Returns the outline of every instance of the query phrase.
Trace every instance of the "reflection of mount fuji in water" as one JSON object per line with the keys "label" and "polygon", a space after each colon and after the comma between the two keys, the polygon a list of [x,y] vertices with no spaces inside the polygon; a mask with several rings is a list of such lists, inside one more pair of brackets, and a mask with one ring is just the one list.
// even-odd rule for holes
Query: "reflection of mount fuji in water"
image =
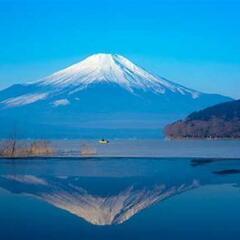
{"label": "reflection of mount fuji in water", "polygon": [[128,184],[114,192],[99,194],[93,193],[82,187],[81,178],[75,177],[57,177],[41,178],[29,175],[9,175],[0,177],[0,186],[10,192],[32,196],[47,202],[56,207],[67,211],[95,225],[105,225],[120,224],[126,221],[141,211],[151,206],[164,200],[198,187],[199,183],[195,180],[187,184],[166,186],[166,185],[159,183],[153,183],[144,185],[140,184]]}

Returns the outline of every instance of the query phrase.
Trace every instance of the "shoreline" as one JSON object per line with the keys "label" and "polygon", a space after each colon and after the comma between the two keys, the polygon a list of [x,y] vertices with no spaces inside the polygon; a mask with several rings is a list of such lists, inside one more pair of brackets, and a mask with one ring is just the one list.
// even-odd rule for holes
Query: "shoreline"
{"label": "shoreline", "polygon": [[196,160],[204,161],[208,160],[213,161],[236,160],[240,160],[240,157],[200,157],[192,156],[194,157],[189,156],[183,157],[185,156],[178,157],[172,156],[166,157],[168,156],[154,156],[144,155],[146,156],[141,155],[137,156],[138,155],[128,155],[124,156],[118,155],[105,155],[85,156],[61,156],[57,155],[55,156],[37,156],[17,157],[0,157],[0,161],[3,160],[89,160],[100,159],[98,160],[105,159],[103,160],[110,159],[108,160],[115,159],[122,159],[135,160],[139,159],[160,160],[189,160],[198,161]]}
{"label": "shoreline", "polygon": [[240,141],[240,138],[208,138],[192,137],[168,137],[166,138],[173,141],[176,140],[196,140],[215,141]]}
{"label": "shoreline", "polygon": [[181,139],[173,140],[164,139],[160,140],[151,139],[143,140],[121,140],[110,140],[110,144],[99,144],[99,142],[95,140],[61,140],[49,141],[47,146],[43,148],[36,148],[31,151],[24,151],[26,146],[30,146],[23,141],[19,143],[19,148],[16,148],[14,155],[8,152],[0,154],[0,158],[16,159],[20,159],[28,158],[28,159],[41,157],[48,158],[98,158],[102,157],[139,158],[143,157],[148,158],[232,158],[236,159],[240,158],[240,141],[232,140],[195,140],[190,139],[180,140]]}

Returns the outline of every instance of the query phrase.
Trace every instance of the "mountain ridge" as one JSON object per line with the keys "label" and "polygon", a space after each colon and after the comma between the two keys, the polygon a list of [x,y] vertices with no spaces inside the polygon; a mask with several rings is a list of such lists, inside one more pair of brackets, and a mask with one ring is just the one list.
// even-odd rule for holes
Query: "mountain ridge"
{"label": "mountain ridge", "polygon": [[197,91],[184,87],[179,84],[173,83],[164,78],[155,76],[134,64],[127,59],[120,55],[104,54],[95,54],[78,63],[50,75],[35,82],[26,83],[21,85],[22,88],[28,88],[35,89],[35,94],[23,94],[14,98],[10,98],[0,102],[0,104],[4,104],[10,107],[20,106],[34,103],[48,98],[55,94],[61,94],[61,92],[67,92],[68,95],[72,95],[85,89],[92,85],[105,83],[110,84],[116,84],[134,94],[135,94],[137,90],[150,91],[156,94],[164,94],[168,90],[174,93],[178,93],[182,95],[191,95],[194,99],[199,97],[201,93]]}

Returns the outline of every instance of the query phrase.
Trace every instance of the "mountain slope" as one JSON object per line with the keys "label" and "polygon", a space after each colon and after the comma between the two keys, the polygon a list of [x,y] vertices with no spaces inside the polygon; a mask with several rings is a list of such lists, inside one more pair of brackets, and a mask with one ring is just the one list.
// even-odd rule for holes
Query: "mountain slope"
{"label": "mountain slope", "polygon": [[179,121],[175,123],[170,125],[166,127],[166,132],[169,137],[178,138],[184,137],[195,138],[240,138],[240,100],[236,100],[238,101],[233,101],[225,103],[219,104],[215,106],[207,108],[198,112],[194,112],[187,117],[185,121]]}
{"label": "mountain slope", "polygon": [[[186,88],[177,84],[174,84],[163,78],[156,77],[130,62],[130,61],[123,57],[118,55],[102,54],[98,54],[90,57],[79,63],[69,67],[39,81],[22,85],[17,85],[15,90],[13,87],[0,94],[2,104],[8,107],[13,107],[26,105],[64,95],[73,96],[87,88],[99,85],[118,86],[132,94],[137,95],[140,91],[158,94],[163,94],[167,91],[178,94],[192,96],[192,98],[198,98],[200,94],[199,92]],[[7,95],[12,89],[13,95]],[[14,97],[14,89],[16,96]]]}
{"label": "mountain slope", "polygon": [[130,129],[134,124],[134,128],[159,128],[168,122],[184,116],[189,113],[214,104],[230,100],[230,98],[219,95],[202,93],[185,87],[149,73],[123,57],[118,55],[104,54],[97,54],[87,58],[81,62],[71,66],[38,81],[25,84],[14,85],[0,92],[0,117],[5,130],[10,128],[14,125],[18,125],[22,132],[29,136],[38,134],[35,129],[42,129],[41,134],[47,134],[52,137],[59,136],[72,136],[72,133],[80,132],[80,128],[89,128],[90,125],[96,128],[121,128]]}

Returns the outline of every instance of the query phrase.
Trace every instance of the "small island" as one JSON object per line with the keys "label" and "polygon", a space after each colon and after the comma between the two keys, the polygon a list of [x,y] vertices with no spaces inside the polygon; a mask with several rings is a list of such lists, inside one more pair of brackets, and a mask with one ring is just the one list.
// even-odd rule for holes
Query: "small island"
{"label": "small island", "polygon": [[181,120],[167,126],[166,125],[165,131],[167,137],[176,139],[179,138],[206,138],[219,139],[217,138],[235,139],[240,138],[240,100],[236,100],[216,105],[194,113],[190,114],[185,120]]}

